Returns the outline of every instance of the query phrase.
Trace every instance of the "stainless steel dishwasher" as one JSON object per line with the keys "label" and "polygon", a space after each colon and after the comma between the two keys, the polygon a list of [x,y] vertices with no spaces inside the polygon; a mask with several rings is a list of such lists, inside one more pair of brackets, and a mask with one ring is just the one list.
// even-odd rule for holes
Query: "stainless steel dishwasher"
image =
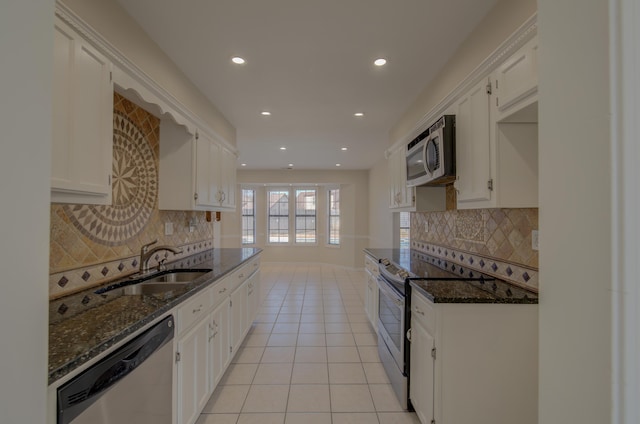
{"label": "stainless steel dishwasher", "polygon": [[169,316],[141,334],[60,387],[57,392],[57,424],[124,424],[128,423],[145,424],[172,424],[172,380],[173,344],[169,342],[174,338],[174,324],[173,317]]}

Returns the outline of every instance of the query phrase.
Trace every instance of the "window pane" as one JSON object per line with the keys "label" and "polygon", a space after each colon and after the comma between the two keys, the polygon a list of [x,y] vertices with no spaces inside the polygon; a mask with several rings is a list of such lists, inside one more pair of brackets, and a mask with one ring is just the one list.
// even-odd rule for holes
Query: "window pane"
{"label": "window pane", "polygon": [[328,233],[329,231],[328,240],[329,244],[338,245],[340,244],[340,210],[339,193],[339,189],[328,190],[328,202],[329,206],[328,221]]}
{"label": "window pane", "polygon": [[400,217],[399,215],[400,221],[400,248],[408,248],[410,245],[410,212],[400,212]]}
{"label": "window pane", "polygon": [[295,239],[296,243],[316,243],[316,190],[298,189],[295,191],[296,197],[296,203],[295,208],[296,212],[295,223]]}
{"label": "window pane", "polygon": [[268,229],[268,239],[269,243],[289,243],[289,194],[287,190],[275,190],[273,191],[268,191],[269,212]]}
{"label": "window pane", "polygon": [[255,191],[250,189],[242,189],[242,244],[255,244]]}

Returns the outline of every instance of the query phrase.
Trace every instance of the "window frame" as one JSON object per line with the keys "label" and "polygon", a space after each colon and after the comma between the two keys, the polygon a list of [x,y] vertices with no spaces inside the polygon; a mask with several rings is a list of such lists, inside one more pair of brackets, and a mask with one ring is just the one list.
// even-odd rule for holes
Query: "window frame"
{"label": "window frame", "polygon": [[[257,225],[257,220],[256,211],[257,207],[256,203],[257,197],[257,190],[253,187],[241,187],[241,246],[249,246],[257,244],[257,233],[256,229]],[[253,236],[253,242],[249,243],[245,243],[245,218],[250,216],[252,217],[253,224],[252,228]],[[252,191],[252,202],[253,206],[252,211],[252,215],[245,215],[244,212],[245,208],[243,206],[245,198],[245,191]]]}
{"label": "window frame", "polygon": [[[326,198],[327,208],[326,214],[327,218],[326,235],[326,246],[334,248],[339,248],[341,245],[341,226],[340,195],[340,187],[327,187],[326,192]],[[338,224],[337,237],[337,243],[332,243],[332,233],[331,226],[333,217],[337,217]],[[338,213],[336,214],[332,214],[332,191],[337,191],[338,196],[337,205],[338,205],[337,209]]]}
{"label": "window frame", "polygon": [[[291,245],[291,191],[289,187],[277,187],[266,187],[265,193],[266,197],[265,211],[266,215],[266,245],[281,246]],[[287,241],[285,242],[271,241],[271,217],[282,217],[285,215],[271,215],[271,192],[286,192],[287,198]]]}
{"label": "window frame", "polygon": [[[289,187],[275,186],[265,186],[265,192],[266,202],[265,206],[266,222],[266,236],[265,245],[276,246],[319,246],[318,215],[319,193],[318,187],[303,185],[298,186],[294,185]],[[297,219],[296,208],[297,204],[296,191],[313,191],[315,194],[315,215],[313,215],[315,223],[315,242],[297,242]],[[286,192],[288,197],[288,242],[277,242],[271,241],[270,231],[271,217],[276,215],[270,215],[270,192]],[[308,217],[312,215],[300,215],[300,217]]]}
{"label": "window frame", "polygon": [[[411,240],[411,212],[399,212],[398,219],[398,242],[400,248],[409,248]],[[407,233],[407,240],[406,245],[403,245],[402,238],[403,229],[406,229]],[[403,227],[402,224],[403,219],[402,218],[403,214],[407,214],[407,220],[408,226]]]}
{"label": "window frame", "polygon": [[[318,226],[318,191],[317,187],[311,187],[297,186],[291,188],[292,193],[290,206],[293,208],[293,215],[292,213],[293,225],[289,228],[293,230],[293,244],[297,246],[317,246],[319,237]],[[314,224],[313,233],[314,237],[312,242],[298,241],[298,231],[299,233],[298,222],[298,218],[304,218],[306,223],[308,217],[312,217]],[[313,192],[313,198],[314,202],[313,209],[314,215],[304,214],[298,214],[298,200],[299,192]],[[304,232],[308,231],[305,224]]]}

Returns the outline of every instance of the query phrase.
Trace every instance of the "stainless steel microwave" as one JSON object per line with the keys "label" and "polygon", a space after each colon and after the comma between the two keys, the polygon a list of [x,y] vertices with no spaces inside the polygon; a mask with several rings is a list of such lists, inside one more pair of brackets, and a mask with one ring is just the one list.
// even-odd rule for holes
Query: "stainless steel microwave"
{"label": "stainless steel microwave", "polygon": [[426,130],[408,144],[406,158],[407,186],[436,185],[442,185],[454,181],[456,176],[455,163],[455,115],[444,115]]}

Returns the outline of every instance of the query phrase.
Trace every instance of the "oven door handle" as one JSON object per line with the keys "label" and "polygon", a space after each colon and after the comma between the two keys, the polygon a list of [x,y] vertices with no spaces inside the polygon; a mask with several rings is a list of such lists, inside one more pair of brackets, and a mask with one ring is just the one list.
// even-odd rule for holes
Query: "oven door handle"
{"label": "oven door handle", "polygon": [[377,280],[377,284],[379,288],[387,297],[392,299],[395,304],[400,307],[404,307],[404,299],[399,295],[392,290],[383,279],[379,277]]}

